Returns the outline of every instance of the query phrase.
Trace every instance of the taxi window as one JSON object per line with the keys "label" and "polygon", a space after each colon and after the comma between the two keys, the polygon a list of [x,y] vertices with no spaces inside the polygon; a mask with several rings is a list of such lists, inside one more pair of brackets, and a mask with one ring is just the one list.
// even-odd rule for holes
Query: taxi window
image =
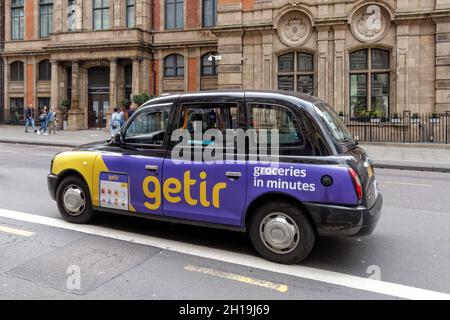
{"label": "taxi window", "polygon": [[[194,137],[193,133],[195,129],[201,129],[197,126],[201,125],[202,134],[209,129],[217,129],[225,136],[227,129],[237,129],[237,105],[229,103],[203,103],[201,104],[183,104],[182,107],[179,128],[186,129],[191,133],[191,137]],[[214,141],[201,141],[191,140],[189,144],[196,144],[207,145],[212,143]]]}
{"label": "taxi window", "polygon": [[154,111],[145,111],[135,117],[132,123],[127,127],[124,138],[125,143],[152,145],[156,145],[163,146],[164,137],[169,120],[170,112],[170,107],[164,107]]}
{"label": "taxi window", "polygon": [[303,140],[300,132],[300,128],[295,116],[289,109],[281,106],[266,104],[248,103],[249,117],[249,127],[257,130],[266,129],[269,136],[267,138],[268,144],[271,141],[270,130],[274,130],[278,129],[279,133],[279,143],[280,147],[297,146],[303,145]]}

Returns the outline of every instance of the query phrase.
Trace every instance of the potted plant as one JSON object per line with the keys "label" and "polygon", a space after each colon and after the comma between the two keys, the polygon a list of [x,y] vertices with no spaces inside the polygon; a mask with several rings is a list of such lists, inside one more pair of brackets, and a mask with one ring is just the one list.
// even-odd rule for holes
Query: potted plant
{"label": "potted plant", "polygon": [[401,120],[398,113],[394,113],[391,119],[391,122],[394,123],[400,123],[401,121]]}
{"label": "potted plant", "polygon": [[138,108],[140,106],[152,98],[153,96],[147,93],[148,92],[144,92],[133,96],[132,98],[132,102],[137,105]]}
{"label": "potted plant", "polygon": [[371,122],[374,123],[379,123],[381,120],[382,114],[381,110],[377,109],[372,109],[369,114],[371,118]]}
{"label": "potted plant", "polygon": [[68,116],[68,113],[67,113],[70,108],[71,104],[70,100],[66,99],[63,99],[61,102],[60,107],[62,114],[63,127],[62,125],[63,130],[66,130],[68,126],[67,120]]}
{"label": "potted plant", "polygon": [[430,123],[439,123],[439,114],[435,112],[434,111],[431,115],[430,119]]}
{"label": "potted plant", "polygon": [[419,113],[413,113],[411,120],[411,123],[420,123],[420,120]]}

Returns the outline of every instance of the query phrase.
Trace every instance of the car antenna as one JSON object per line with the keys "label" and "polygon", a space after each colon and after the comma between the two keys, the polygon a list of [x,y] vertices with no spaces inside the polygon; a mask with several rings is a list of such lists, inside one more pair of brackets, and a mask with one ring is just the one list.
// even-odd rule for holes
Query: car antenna
{"label": "car antenna", "polygon": [[321,82],[323,78],[323,75],[322,78],[318,81],[316,85],[310,93],[307,94],[312,95],[313,95],[316,90]]}

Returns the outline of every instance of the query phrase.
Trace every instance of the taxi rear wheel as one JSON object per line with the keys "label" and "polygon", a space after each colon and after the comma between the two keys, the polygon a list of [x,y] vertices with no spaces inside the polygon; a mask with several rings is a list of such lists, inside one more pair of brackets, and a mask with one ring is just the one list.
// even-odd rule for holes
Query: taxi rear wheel
{"label": "taxi rear wheel", "polygon": [[310,253],[315,243],[315,233],[308,219],[299,207],[287,202],[271,202],[258,207],[252,216],[249,225],[249,235],[254,247],[261,256],[271,261],[284,264],[291,264],[298,263],[305,259]]}
{"label": "taxi rear wheel", "polygon": [[82,224],[87,223],[94,218],[95,212],[92,208],[92,204],[89,190],[84,180],[76,176],[70,176],[63,179],[57,189],[56,198],[59,211],[61,215],[65,220],[73,223]]}

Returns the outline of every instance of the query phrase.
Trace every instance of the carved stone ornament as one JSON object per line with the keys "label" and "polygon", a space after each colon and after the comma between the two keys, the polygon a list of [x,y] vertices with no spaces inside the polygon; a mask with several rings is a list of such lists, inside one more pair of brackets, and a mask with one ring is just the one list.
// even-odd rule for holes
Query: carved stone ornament
{"label": "carved stone ornament", "polygon": [[299,11],[290,11],[283,16],[280,20],[277,27],[278,34],[280,39],[285,45],[293,47],[298,46],[303,44],[307,41],[310,36],[312,28],[310,20],[305,14]]}
{"label": "carved stone ornament", "polygon": [[351,28],[352,32],[357,39],[363,42],[372,42],[377,41],[384,37],[389,29],[390,19],[384,8],[375,4],[371,4],[363,7],[358,10],[354,15],[351,24]]}

